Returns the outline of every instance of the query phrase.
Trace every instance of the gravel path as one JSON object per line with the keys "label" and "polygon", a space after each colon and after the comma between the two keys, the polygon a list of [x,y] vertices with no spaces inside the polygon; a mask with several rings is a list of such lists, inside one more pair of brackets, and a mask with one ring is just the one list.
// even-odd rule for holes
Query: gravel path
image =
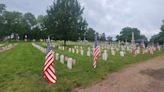
{"label": "gravel path", "polygon": [[120,71],[121,72],[114,73],[110,75],[109,76],[109,77],[101,82],[90,87],[84,89],[82,88],[78,88],[73,90],[73,92],[164,92],[164,56],[161,56],[138,64],[132,65],[129,67]]}

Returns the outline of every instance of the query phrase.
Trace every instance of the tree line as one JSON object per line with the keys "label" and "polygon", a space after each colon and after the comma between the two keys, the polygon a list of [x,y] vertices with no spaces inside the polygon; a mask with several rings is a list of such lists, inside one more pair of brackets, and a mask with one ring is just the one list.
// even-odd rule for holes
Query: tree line
{"label": "tree line", "polygon": [[[98,39],[101,41],[106,41],[110,42],[113,41],[112,37],[110,36],[106,36],[105,32],[100,34],[100,33],[96,32],[93,28],[89,27],[87,21],[83,16],[84,7],[81,6],[79,1],[77,0],[54,0],[53,4],[51,5],[47,11],[47,15],[40,15],[36,17],[31,13],[29,12],[24,14],[20,12],[16,11],[10,11],[6,10],[6,5],[4,4],[0,4],[0,40],[2,40],[11,35],[11,34],[15,35],[15,39],[19,37],[22,41],[25,37],[26,34],[29,40],[31,40],[36,39],[34,40],[45,39],[48,37],[46,36],[51,36],[51,39],[58,40],[64,40],[64,41],[66,45],[66,41],[71,40],[73,41],[82,40],[94,41],[94,37],[96,33],[98,34]],[[125,41],[131,42],[131,33],[134,32],[135,34],[135,40],[142,40],[140,39],[147,41],[147,39],[145,35],[140,34],[140,30],[136,28],[126,27],[121,30],[120,35],[116,35],[116,40]],[[160,42],[164,41],[162,39],[163,35],[161,35],[163,31],[157,36],[159,37],[158,40],[155,40],[157,37],[152,36],[153,41],[157,41],[158,41],[160,38]],[[162,27],[161,28],[162,31],[164,28]]]}
{"label": "tree line", "polygon": [[164,20],[162,21],[163,25],[162,23],[160,30],[162,30],[157,34],[152,36],[150,40],[150,42],[162,44],[164,44]]}

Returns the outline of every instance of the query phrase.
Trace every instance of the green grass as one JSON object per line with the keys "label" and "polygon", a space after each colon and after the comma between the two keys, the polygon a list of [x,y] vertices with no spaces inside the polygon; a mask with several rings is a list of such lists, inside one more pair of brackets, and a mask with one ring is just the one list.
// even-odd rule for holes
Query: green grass
{"label": "green grass", "polygon": [[79,87],[86,87],[102,80],[106,78],[107,75],[113,72],[115,72],[125,67],[130,64],[134,63],[138,63],[160,55],[164,55],[164,51],[160,52],[155,52],[155,55],[152,56],[148,54],[143,55],[141,54],[136,57],[134,57],[129,54],[128,54],[124,57],[120,57],[118,53],[117,52],[116,56],[109,55],[109,61],[104,61],[100,59],[97,64],[97,68],[95,69],[92,68],[92,58],[90,57],[73,54],[67,51],[58,50],[54,50],[59,53],[63,53],[68,56],[71,57],[75,58],[77,61],[76,65],[74,65],[72,70],[68,70],[66,66],[66,64],[62,65],[59,61],[55,61],[54,66],[56,71],[58,82],[53,85],[47,83],[43,77],[42,78],[41,72],[43,68],[44,58],[44,54],[42,53],[38,50],[33,47],[32,47],[31,43],[25,43],[21,42],[23,43],[17,43],[19,44],[15,48],[0,54],[0,92],[70,92],[72,88]]}

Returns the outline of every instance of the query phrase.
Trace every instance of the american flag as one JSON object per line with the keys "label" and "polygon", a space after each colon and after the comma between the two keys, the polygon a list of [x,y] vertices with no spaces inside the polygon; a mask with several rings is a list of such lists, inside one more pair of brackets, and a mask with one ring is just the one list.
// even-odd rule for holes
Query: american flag
{"label": "american flag", "polygon": [[96,66],[97,60],[100,54],[100,47],[98,46],[97,37],[97,33],[95,36],[95,39],[93,51],[93,67],[96,68]]}
{"label": "american flag", "polygon": [[132,53],[135,57],[136,55],[136,48],[135,44],[133,45],[132,46]]}
{"label": "american flag", "polygon": [[154,53],[154,47],[152,45],[150,48],[150,54],[153,55]]}
{"label": "american flag", "polygon": [[43,74],[44,78],[50,83],[52,84],[56,82],[57,80],[55,71],[53,66],[54,58],[54,53],[51,48],[50,39],[49,37],[47,41],[47,46],[45,60]]}

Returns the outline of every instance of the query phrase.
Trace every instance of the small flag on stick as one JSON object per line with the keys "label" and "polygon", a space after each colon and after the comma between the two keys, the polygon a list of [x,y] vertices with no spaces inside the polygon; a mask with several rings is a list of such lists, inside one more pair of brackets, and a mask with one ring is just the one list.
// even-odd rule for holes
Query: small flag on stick
{"label": "small flag on stick", "polygon": [[97,38],[97,34],[95,34],[95,39],[94,43],[93,47],[94,45],[93,52],[93,67],[96,68],[96,64],[99,56],[100,54],[100,47],[98,45]]}
{"label": "small flag on stick", "polygon": [[45,60],[43,74],[44,78],[51,84],[57,83],[56,82],[57,80],[55,70],[53,66],[54,58],[54,53],[52,49],[51,48],[50,39],[48,36],[47,42],[47,46]]}

